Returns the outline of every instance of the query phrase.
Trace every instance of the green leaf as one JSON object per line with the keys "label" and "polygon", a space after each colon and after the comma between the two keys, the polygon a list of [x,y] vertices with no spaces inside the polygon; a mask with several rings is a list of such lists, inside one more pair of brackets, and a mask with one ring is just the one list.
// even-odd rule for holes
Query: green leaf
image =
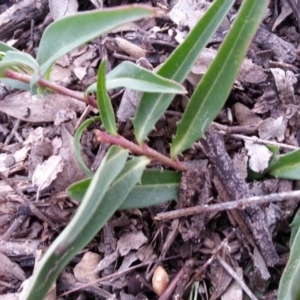
{"label": "green leaf", "polygon": [[39,67],[39,66],[36,60],[30,55],[24,52],[16,51],[7,51],[2,61],[3,62],[8,62],[13,61],[17,64],[14,66],[18,66],[21,67],[25,66],[31,69],[30,72],[37,71]]}
{"label": "green leaf", "polygon": [[6,44],[7,43],[0,42],[0,52],[7,53],[5,52],[12,51],[19,51],[19,50]]}
{"label": "green leaf", "polygon": [[190,292],[189,299],[190,300],[196,300],[198,299],[199,291],[198,293],[199,285],[199,281],[195,281]]}
{"label": "green leaf", "polygon": [[[8,78],[1,78],[0,81],[7,85],[11,86],[12,88],[22,90],[29,91],[30,89],[30,85],[17,80],[15,80]],[[1,62],[0,64],[1,66]]]}
{"label": "green leaf", "polygon": [[[174,81],[165,78],[155,73],[144,68],[142,68],[131,62],[126,61],[123,62],[106,75],[106,87],[108,90],[122,87],[130,89],[144,92],[163,93],[173,93],[180,94],[187,93],[183,86]],[[84,94],[95,93],[96,89],[96,83],[93,83],[85,92]]]}
{"label": "green leaf", "polygon": [[70,198],[71,198],[77,201],[81,202],[84,197],[87,190],[89,186],[92,179],[93,178],[86,178],[82,180],[75,183],[68,187],[67,192]]}
{"label": "green leaf", "polygon": [[245,0],[234,22],[232,27],[220,48],[215,58],[199,84],[195,90],[190,100],[182,118],[178,124],[177,132],[173,140],[171,147],[171,156],[174,157],[183,151],[191,147],[193,142],[199,138],[204,136],[205,131],[220,111],[226,101],[240,67],[247,52],[249,46],[263,17],[265,11],[269,2],[268,0],[255,1],[251,0]]}
{"label": "green leaf", "polygon": [[292,222],[290,225],[291,229],[290,246],[290,248],[293,244],[297,233],[300,227],[300,209],[298,209],[297,213],[296,213]]}
{"label": "green leaf", "polygon": [[121,205],[119,209],[124,209],[141,208],[161,204],[167,201],[172,200],[177,200],[179,192],[179,186],[181,175],[179,172],[170,171],[146,170],[143,175],[141,180],[141,184],[138,184],[134,187],[125,200]]}
{"label": "green leaf", "polygon": [[3,61],[3,59],[0,63],[0,78],[4,78],[6,77],[5,75],[5,71],[11,69],[9,70],[14,70],[18,71],[18,66],[20,65],[18,61],[17,60],[11,61],[13,60],[9,61]]}
{"label": "green leaf", "polygon": [[125,87],[134,90],[148,92],[178,94],[182,94],[187,92],[183,86],[176,82],[163,77],[151,71],[144,68],[140,67],[133,63],[128,61],[123,62],[107,74],[107,89],[112,89],[120,87]]}
{"label": "green leaf", "polygon": [[[66,265],[84,246],[88,244],[95,235],[103,226],[109,217],[114,213],[107,208],[115,206],[114,200],[121,203],[125,198],[130,190],[136,183],[139,179],[138,173],[142,174],[142,171],[131,172],[128,177],[118,176],[124,167],[129,152],[119,147],[112,146],[102,161],[100,166],[96,172],[83,200],[75,215],[69,224],[51,245],[43,257],[34,273],[29,285],[25,290],[21,299],[31,300],[44,299],[47,292],[62,270]],[[113,201],[104,200],[107,190],[117,176],[118,180],[108,195],[113,198]],[[103,215],[103,206],[106,208],[105,212],[110,214]],[[148,160],[144,158],[144,162],[140,168],[142,168]],[[120,192],[120,183],[124,190]],[[133,175],[136,175],[132,183]],[[117,194],[113,193],[116,188]]]}
{"label": "green leaf", "polygon": [[277,178],[287,179],[298,180],[300,179],[300,150],[296,150],[287,154],[279,156],[279,157],[275,162],[271,164],[270,168],[268,169],[268,173],[273,176]]}
{"label": "green leaf", "polygon": [[99,121],[101,121],[100,120],[99,116],[98,118],[91,118],[82,123],[78,129],[77,130],[74,136],[74,142],[73,140],[74,146],[74,150],[75,156],[79,164],[79,165],[83,171],[89,177],[93,175],[93,174],[90,170],[86,165],[82,157],[81,152],[81,145],[80,143],[81,137],[84,131],[88,126],[94,122]]}
{"label": "green leaf", "polygon": [[[0,77],[2,82],[9,85],[14,88],[25,90],[29,90],[30,86],[18,80],[10,79],[11,78],[6,78],[5,71],[10,69],[19,72],[32,73],[37,70],[39,66],[37,62],[33,57],[26,53],[18,51],[16,49],[9,47],[4,57],[0,63]],[[1,45],[5,49],[6,44],[0,44],[0,52],[1,50]]]}
{"label": "green leaf", "polygon": [[300,245],[300,241],[299,218],[299,210],[296,216],[297,220],[294,219],[292,225],[296,225],[294,224],[297,223],[297,228],[294,227],[292,231],[294,239],[291,246],[290,255],[287,265],[284,270],[283,274],[280,280],[278,292],[278,300],[298,300],[300,296],[300,284],[299,286],[300,278],[300,257],[299,253]]}
{"label": "green leaf", "polygon": [[[163,203],[170,200],[178,200],[179,186],[181,175],[180,173],[172,171],[145,170],[141,179],[141,183],[136,185],[131,191],[125,200],[118,209],[125,209],[140,208],[147,207]],[[87,178],[74,184],[68,188],[67,192],[70,197],[78,201],[82,201],[91,181],[91,178]]]}
{"label": "green leaf", "polygon": [[[206,45],[220,24],[234,2],[234,0],[216,0],[186,38],[184,42],[180,45],[164,63],[157,73],[160,76],[174,80],[180,83],[183,82],[196,61],[201,51]],[[142,97],[138,106],[135,118],[133,120],[135,135],[139,144],[142,144],[151,130],[154,129],[155,124],[163,114],[173,100],[174,96],[154,93],[145,93]]]}
{"label": "green leaf", "polygon": [[41,39],[37,55],[37,60],[41,67],[41,75],[43,76],[47,71],[55,62],[59,58],[74,49],[103,34],[122,24],[144,18],[152,16],[155,11],[149,7],[143,6],[123,6],[115,9],[106,9],[80,13],[62,18],[54,22],[46,28]]}
{"label": "green leaf", "polygon": [[118,135],[117,130],[115,119],[114,112],[110,99],[106,90],[105,77],[106,79],[105,73],[106,75],[106,61],[104,58],[101,63],[98,71],[97,86],[97,101],[101,119],[104,127],[109,134],[116,136]]}

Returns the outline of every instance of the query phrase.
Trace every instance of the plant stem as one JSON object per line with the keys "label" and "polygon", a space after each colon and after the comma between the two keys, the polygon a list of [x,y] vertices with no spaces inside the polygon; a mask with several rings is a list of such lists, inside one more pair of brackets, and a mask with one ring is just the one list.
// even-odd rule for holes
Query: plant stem
{"label": "plant stem", "polygon": [[[84,93],[76,91],[71,90],[67,88],[53,82],[51,82],[43,78],[39,79],[38,84],[43,87],[50,89],[53,91],[63,95],[69,96],[83,102],[96,108],[98,108],[96,99],[94,97],[90,96],[84,97]],[[20,81],[26,83],[30,83],[32,77],[29,75],[20,73],[10,70],[6,70],[4,75],[8,78]]]}
{"label": "plant stem", "polygon": [[[186,171],[189,169],[181,163],[178,159],[173,160],[166,156],[165,156],[151,148],[145,144],[143,146],[139,146],[133,143],[121,136],[112,136],[106,133],[96,129],[96,135],[99,141],[111,144],[119,145],[129,150],[133,153],[137,154],[144,155],[163,164],[173,168],[180,171]],[[91,96],[84,97],[84,93],[71,90],[67,88],[43,78],[38,80],[38,84],[43,87],[47,88],[57,93],[71,97],[83,102],[96,108],[98,108],[96,99]],[[29,75],[17,72],[10,70],[6,70],[4,75],[8,78],[20,81],[29,84],[32,77]]]}
{"label": "plant stem", "polygon": [[188,170],[188,168],[182,164],[179,160],[173,160],[169,157],[165,156],[151,148],[148,145],[144,144],[141,146],[135,144],[121,136],[114,136],[107,134],[107,133],[100,130],[95,130],[95,134],[98,141],[106,143],[118,145],[124,148],[129,150],[133,153],[141,155],[144,155],[152,159],[160,162],[166,165],[175,169],[183,172]]}

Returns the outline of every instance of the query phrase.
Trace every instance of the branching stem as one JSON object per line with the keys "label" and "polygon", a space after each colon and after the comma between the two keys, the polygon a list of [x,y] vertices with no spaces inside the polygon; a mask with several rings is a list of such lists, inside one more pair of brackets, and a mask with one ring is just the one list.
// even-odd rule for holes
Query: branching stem
{"label": "branching stem", "polygon": [[121,136],[114,136],[107,134],[107,133],[100,130],[95,130],[95,135],[98,140],[98,141],[106,143],[118,145],[129,150],[133,153],[141,155],[144,155],[152,159],[160,162],[168,166],[180,171],[187,171],[188,169],[187,167],[182,164],[179,160],[173,160],[169,157],[165,156],[151,148],[147,145],[145,144],[141,146],[135,144]]}
{"label": "branching stem", "polygon": [[[189,169],[181,163],[178,159],[173,160],[166,156],[165,156],[151,148],[145,144],[143,146],[139,146],[135,144],[121,136],[112,136],[100,130],[96,130],[96,135],[99,141],[111,144],[119,145],[135,154],[144,155],[163,164],[173,168],[180,171],[186,171]],[[97,102],[95,98],[91,96],[85,97],[84,93],[76,91],[71,90],[58,84],[42,78],[37,82],[41,86],[47,88],[57,93],[68,96],[83,102],[96,108],[98,107]],[[29,84],[31,80],[31,76],[26,74],[21,73],[10,70],[6,70],[4,75],[8,78],[20,81]]]}

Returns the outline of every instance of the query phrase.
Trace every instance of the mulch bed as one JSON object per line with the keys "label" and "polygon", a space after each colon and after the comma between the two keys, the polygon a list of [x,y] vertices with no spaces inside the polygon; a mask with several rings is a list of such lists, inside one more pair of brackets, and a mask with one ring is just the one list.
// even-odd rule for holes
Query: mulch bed
{"label": "mulch bed", "polygon": [[[182,177],[179,192],[179,201],[148,208],[117,212],[90,244],[75,257],[65,269],[56,283],[56,291],[59,299],[188,299],[193,285],[197,282],[198,299],[243,299],[247,293],[251,299],[276,299],[279,281],[289,256],[290,224],[297,209],[299,197],[286,197],[280,202],[273,202],[268,195],[296,191],[300,184],[296,181],[277,179],[266,175],[255,180],[247,174],[249,164],[254,170],[263,171],[265,151],[261,145],[271,140],[284,154],[299,147],[300,127],[298,107],[300,100],[298,45],[300,38],[298,12],[283,1],[273,0],[270,4],[263,23],[250,47],[247,57],[226,104],[206,134],[206,139],[198,142],[179,158],[191,167]],[[86,117],[97,115],[96,111],[75,100],[55,95],[48,95],[36,102],[25,92],[16,91],[3,84],[0,89],[0,266],[0,295],[18,293],[22,283],[31,276],[38,257],[70,221],[79,204],[67,196],[65,188],[83,177],[72,152],[72,138],[77,127]],[[124,60],[136,62],[149,69],[154,69],[166,59],[189,30],[193,16],[186,13],[187,18],[176,21],[178,17],[165,17],[137,22],[93,41],[59,60],[53,71],[54,80],[70,89],[83,91],[96,80],[97,70],[102,57],[108,57],[108,69],[112,69]],[[36,2],[24,0],[17,3],[10,1],[0,1],[0,40],[6,42],[14,40],[14,47],[34,55],[43,31],[52,20],[47,1]],[[226,21],[207,46],[207,58],[201,58],[184,84],[190,94],[176,97],[149,137],[149,146],[166,155],[178,121],[194,88],[224,37],[239,7],[237,0]],[[118,89],[110,94],[118,118],[119,133],[128,139],[135,141],[131,119],[139,94],[135,92]],[[93,124],[82,138],[83,152],[92,169],[96,169],[109,146],[94,142],[92,130],[100,124]],[[59,155],[67,167],[43,188],[39,188],[37,167],[54,154]],[[155,268],[160,265],[165,269],[170,279],[168,289],[159,297],[154,293],[151,281]],[[254,196],[266,201],[258,205],[243,203],[228,209],[223,202],[246,199]],[[147,4],[171,11],[177,1],[153,0]],[[142,1],[111,0],[103,2],[105,7],[146,2]],[[94,9],[93,1],[79,1],[79,11]],[[195,214],[193,208],[214,205],[211,209]],[[259,138],[261,148],[253,148],[253,137]],[[159,164],[152,162],[151,168],[163,168]]]}

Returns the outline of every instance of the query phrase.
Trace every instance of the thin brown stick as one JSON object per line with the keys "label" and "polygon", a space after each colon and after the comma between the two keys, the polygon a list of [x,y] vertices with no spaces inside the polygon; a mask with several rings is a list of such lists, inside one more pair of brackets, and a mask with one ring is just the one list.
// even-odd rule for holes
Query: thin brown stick
{"label": "thin brown stick", "polygon": [[233,201],[203,206],[196,206],[178,210],[167,212],[159,213],[155,216],[154,220],[163,220],[179,218],[202,213],[215,212],[240,208],[242,209],[246,207],[253,206],[258,204],[262,204],[274,202],[280,202],[293,199],[299,201],[300,199],[300,190],[296,191],[292,191],[272,194],[264,196],[256,196],[242,199]]}
{"label": "thin brown stick", "polygon": [[292,150],[298,150],[299,148],[299,147],[277,142],[260,139],[254,136],[252,136],[252,137],[239,134],[229,134],[225,131],[217,131],[219,134],[228,136],[244,140],[248,140],[253,142],[256,143],[266,145],[272,145]]}
{"label": "thin brown stick", "polygon": [[[117,278],[133,271],[142,267],[148,266],[148,265],[157,262],[155,261],[147,261],[147,262],[139,264],[135,266],[129,268],[123,271],[119,271],[112,274],[98,279],[94,281],[90,282],[86,284],[82,284],[82,285],[74,289],[68,291],[58,296],[61,297],[62,297],[77,291],[85,288],[92,285],[101,283],[114,278]],[[163,261],[166,261],[178,258],[178,256],[172,256],[174,257],[169,257],[164,259]]]}
{"label": "thin brown stick", "polygon": [[257,125],[252,125],[234,126],[228,126],[214,122],[212,123],[216,128],[217,129],[225,132],[228,134],[239,134],[250,135],[257,134],[258,129]]}
{"label": "thin brown stick", "polygon": [[214,251],[211,256],[204,264],[196,273],[192,278],[188,284],[187,286],[191,286],[194,282],[200,278],[204,272],[213,261],[217,259],[217,257],[223,248],[229,247],[228,246],[228,242],[235,233],[235,230],[234,230],[224,239]]}
{"label": "thin brown stick", "polygon": [[18,216],[12,223],[6,231],[1,237],[1,241],[3,242],[7,242],[11,237],[16,230],[23,225],[23,223],[27,220],[28,216],[24,215],[20,215],[22,216]]}
{"label": "thin brown stick", "polygon": [[258,300],[257,298],[248,287],[244,282],[238,275],[232,267],[224,260],[218,255],[217,258],[218,261],[222,266],[228,273],[228,274],[232,276],[244,291],[248,296],[251,300]]}

